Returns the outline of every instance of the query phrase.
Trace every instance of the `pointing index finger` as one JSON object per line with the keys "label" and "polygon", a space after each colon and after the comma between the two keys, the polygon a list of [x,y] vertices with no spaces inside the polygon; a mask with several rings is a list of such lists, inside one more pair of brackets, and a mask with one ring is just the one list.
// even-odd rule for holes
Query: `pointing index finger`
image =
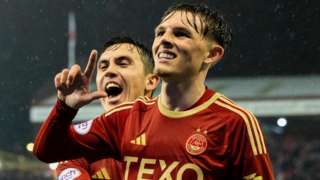
{"label": "pointing index finger", "polygon": [[95,68],[97,59],[97,52],[98,54],[97,50],[93,49],[90,54],[87,65],[84,72],[85,76],[89,79],[91,78]]}

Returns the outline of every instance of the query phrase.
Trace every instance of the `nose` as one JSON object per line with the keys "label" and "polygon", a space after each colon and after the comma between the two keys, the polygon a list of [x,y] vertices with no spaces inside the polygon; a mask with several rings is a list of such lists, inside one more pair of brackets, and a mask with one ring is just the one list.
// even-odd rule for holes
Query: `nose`
{"label": "nose", "polygon": [[169,49],[173,47],[173,38],[170,32],[167,32],[163,34],[160,40],[160,45],[164,46],[163,47],[163,48],[167,48]]}
{"label": "nose", "polygon": [[117,76],[117,65],[113,64],[115,63],[110,63],[108,67],[105,72],[105,77],[107,77],[112,78]]}

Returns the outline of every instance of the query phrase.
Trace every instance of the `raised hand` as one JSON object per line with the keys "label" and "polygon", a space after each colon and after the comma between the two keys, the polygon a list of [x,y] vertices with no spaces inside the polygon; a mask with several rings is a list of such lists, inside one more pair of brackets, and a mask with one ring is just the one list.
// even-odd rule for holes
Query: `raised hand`
{"label": "raised hand", "polygon": [[84,72],[81,71],[81,67],[77,64],[73,65],[70,69],[64,69],[59,73],[55,77],[55,86],[57,90],[57,94],[58,98],[67,104],[70,108],[78,109],[96,99],[101,98],[107,96],[106,92],[102,91],[98,91],[90,92],[89,87],[90,81],[92,77],[94,70],[96,66],[97,56],[97,50],[92,50],[90,54],[86,68]]}

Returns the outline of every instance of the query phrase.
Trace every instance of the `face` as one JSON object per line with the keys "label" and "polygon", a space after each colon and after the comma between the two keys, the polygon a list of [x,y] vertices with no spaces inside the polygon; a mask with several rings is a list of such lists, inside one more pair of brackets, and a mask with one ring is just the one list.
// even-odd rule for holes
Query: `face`
{"label": "face", "polygon": [[103,107],[107,110],[119,104],[127,101],[131,101],[135,100],[139,96],[143,96],[146,84],[146,80],[147,76],[144,72],[144,65],[141,59],[141,57],[137,50],[134,46],[130,44],[125,43],[123,44],[117,44],[110,47],[103,52],[100,57],[97,64],[97,74],[96,81],[98,90],[103,90],[107,92],[108,96],[102,99],[101,100]]}
{"label": "face", "polygon": [[[185,79],[186,77],[195,76],[200,72],[203,62],[208,55],[208,44],[207,40],[196,31],[193,27],[188,24],[188,19],[193,23],[193,17],[191,13],[181,13],[181,11],[175,11],[170,14],[156,27],[155,32],[155,36],[152,49],[153,54],[155,62],[155,73],[162,77],[181,78]],[[200,18],[196,16],[195,22],[197,27],[201,27],[201,22]]]}

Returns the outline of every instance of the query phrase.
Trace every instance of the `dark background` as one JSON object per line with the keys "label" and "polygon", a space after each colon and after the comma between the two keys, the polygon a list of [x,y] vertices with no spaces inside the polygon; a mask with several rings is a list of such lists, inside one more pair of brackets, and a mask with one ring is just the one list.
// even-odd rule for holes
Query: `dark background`
{"label": "dark background", "polygon": [[[0,136],[0,149],[21,153],[25,152],[25,144],[33,140],[34,134],[34,128],[29,119],[29,109],[39,90],[43,87],[48,87],[48,95],[52,93],[53,87],[53,78],[56,73],[67,65],[68,11],[74,11],[76,15],[77,27],[77,59],[85,59],[92,48],[100,48],[105,40],[112,36],[123,35],[130,35],[150,46],[153,38],[153,29],[159,21],[161,15],[168,6],[177,1],[149,0],[140,1],[136,0],[86,0],[57,0],[53,1],[43,0],[26,1],[22,0],[0,0]],[[271,75],[275,76],[320,74],[320,45],[319,41],[320,23],[320,1],[314,0],[298,0],[292,1],[268,0],[215,0],[201,1],[188,1],[191,2],[204,2],[210,6],[216,7],[224,12],[232,24],[234,35],[233,44],[231,50],[224,60],[208,75],[212,77],[216,76],[220,77],[259,76]]]}

